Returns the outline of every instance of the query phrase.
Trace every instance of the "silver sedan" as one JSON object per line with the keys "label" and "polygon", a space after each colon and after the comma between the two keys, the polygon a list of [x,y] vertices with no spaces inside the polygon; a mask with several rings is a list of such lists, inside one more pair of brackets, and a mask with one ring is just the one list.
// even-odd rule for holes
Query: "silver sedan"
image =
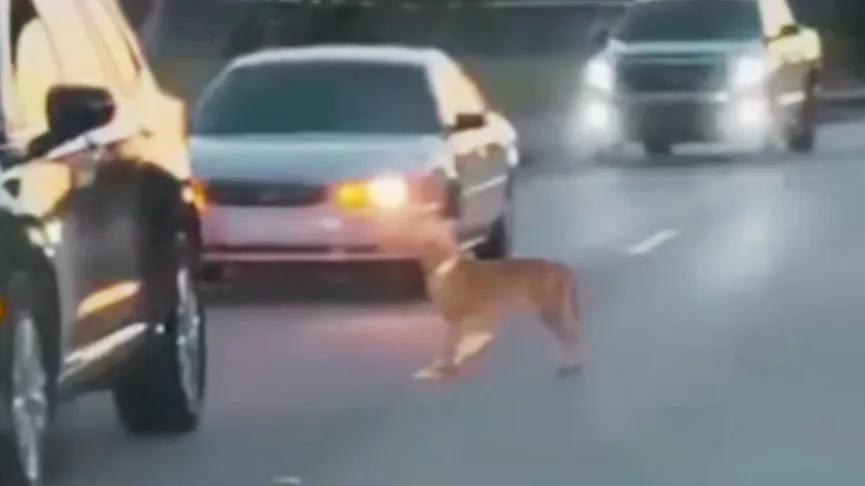
{"label": "silver sedan", "polygon": [[380,46],[326,46],[267,50],[241,57],[229,64],[209,85],[196,107],[191,143],[197,187],[195,197],[204,214],[202,224],[204,259],[213,276],[224,266],[260,262],[338,262],[403,260],[409,257],[379,249],[370,231],[370,215],[396,208],[415,206],[435,210],[441,217],[454,219],[458,238],[481,257],[498,258],[508,254],[512,173],[519,161],[516,134],[510,123],[500,114],[490,109],[479,90],[458,64],[439,50]]}

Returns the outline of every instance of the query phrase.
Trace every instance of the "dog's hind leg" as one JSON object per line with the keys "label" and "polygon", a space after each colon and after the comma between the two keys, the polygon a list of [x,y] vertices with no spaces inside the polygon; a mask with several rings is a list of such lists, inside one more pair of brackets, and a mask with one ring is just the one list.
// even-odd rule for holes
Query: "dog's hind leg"
{"label": "dog's hind leg", "polygon": [[456,374],[459,368],[458,355],[460,341],[462,332],[460,327],[457,323],[450,321],[446,321],[445,333],[439,355],[432,363],[415,373],[415,378],[420,379],[438,379],[447,377]]}
{"label": "dog's hind leg", "polygon": [[555,291],[551,293],[552,297],[540,312],[540,319],[552,333],[561,348],[563,355],[559,373],[571,373],[582,369],[583,359],[580,348],[582,344],[580,311],[576,293],[575,280],[571,277],[557,282]]}

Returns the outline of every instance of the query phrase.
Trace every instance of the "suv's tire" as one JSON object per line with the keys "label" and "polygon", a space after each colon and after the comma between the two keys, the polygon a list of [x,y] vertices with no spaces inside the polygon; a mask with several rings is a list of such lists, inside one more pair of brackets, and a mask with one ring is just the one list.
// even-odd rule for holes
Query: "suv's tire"
{"label": "suv's tire", "polygon": [[199,273],[202,280],[207,283],[219,283],[225,279],[225,265],[214,263],[206,263],[201,266]]}
{"label": "suv's tire", "polygon": [[816,143],[816,114],[817,108],[816,89],[815,82],[809,78],[805,91],[805,98],[801,106],[796,122],[788,129],[788,133],[786,133],[787,145],[790,151],[798,153],[813,153]]}
{"label": "suv's tire", "polygon": [[184,236],[179,236],[173,267],[174,272],[171,309],[165,319],[163,331],[157,336],[147,362],[124,376],[114,387],[115,403],[121,423],[128,432],[134,435],[165,434],[181,434],[191,432],[197,428],[202,414],[206,387],[207,366],[206,337],[206,318],[195,276],[195,261]]}
{"label": "suv's tire", "polygon": [[645,153],[650,156],[669,156],[672,152],[672,144],[665,140],[660,138],[648,138],[642,143]]}
{"label": "suv's tire", "polygon": [[28,275],[19,272],[10,279],[6,299],[3,322],[0,326],[0,395],[4,400],[2,413],[11,419],[10,430],[0,433],[0,486],[37,486],[41,484],[44,474],[45,452],[45,439],[53,408],[53,374],[50,370],[49,354],[53,348],[45,339],[50,323],[44,321],[50,316],[43,307],[37,303],[34,283]]}

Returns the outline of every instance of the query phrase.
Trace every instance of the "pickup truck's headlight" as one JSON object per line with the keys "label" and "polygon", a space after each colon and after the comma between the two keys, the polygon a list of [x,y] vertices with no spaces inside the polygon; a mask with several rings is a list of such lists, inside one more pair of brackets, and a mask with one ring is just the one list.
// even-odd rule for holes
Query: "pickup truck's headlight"
{"label": "pickup truck's headlight", "polygon": [[587,63],[584,72],[584,81],[586,85],[592,88],[605,91],[609,91],[613,89],[615,79],[615,75],[613,67],[607,59],[599,58],[595,58]]}
{"label": "pickup truck's headlight", "polygon": [[735,60],[732,65],[730,82],[734,88],[750,87],[758,84],[762,82],[766,79],[769,70],[766,61],[761,57],[753,55],[748,55]]}

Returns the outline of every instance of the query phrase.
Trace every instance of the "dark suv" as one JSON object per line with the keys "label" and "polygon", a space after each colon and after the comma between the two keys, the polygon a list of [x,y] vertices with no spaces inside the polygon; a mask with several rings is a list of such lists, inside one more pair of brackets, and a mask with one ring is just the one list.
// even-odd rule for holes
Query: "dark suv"
{"label": "dark suv", "polygon": [[34,486],[42,480],[44,439],[57,404],[90,390],[112,390],[121,424],[132,434],[187,433],[197,428],[202,408],[205,383],[204,313],[197,293],[198,213],[195,195],[189,183],[185,104],[161,91],[116,0],[0,0],[0,12],[10,17],[0,22],[0,167],[0,441],[0,486]]}
{"label": "dark suv", "polygon": [[813,150],[815,141],[815,114],[822,56],[819,36],[814,30],[797,23],[786,0],[637,0],[628,6],[624,15],[611,32],[598,34],[603,50],[589,62],[584,71],[582,104],[579,116],[584,138],[608,146],[621,141],[641,142],[649,154],[666,154],[675,144],[698,142],[724,142],[759,149],[772,146],[781,139],[791,151],[805,152]]}

